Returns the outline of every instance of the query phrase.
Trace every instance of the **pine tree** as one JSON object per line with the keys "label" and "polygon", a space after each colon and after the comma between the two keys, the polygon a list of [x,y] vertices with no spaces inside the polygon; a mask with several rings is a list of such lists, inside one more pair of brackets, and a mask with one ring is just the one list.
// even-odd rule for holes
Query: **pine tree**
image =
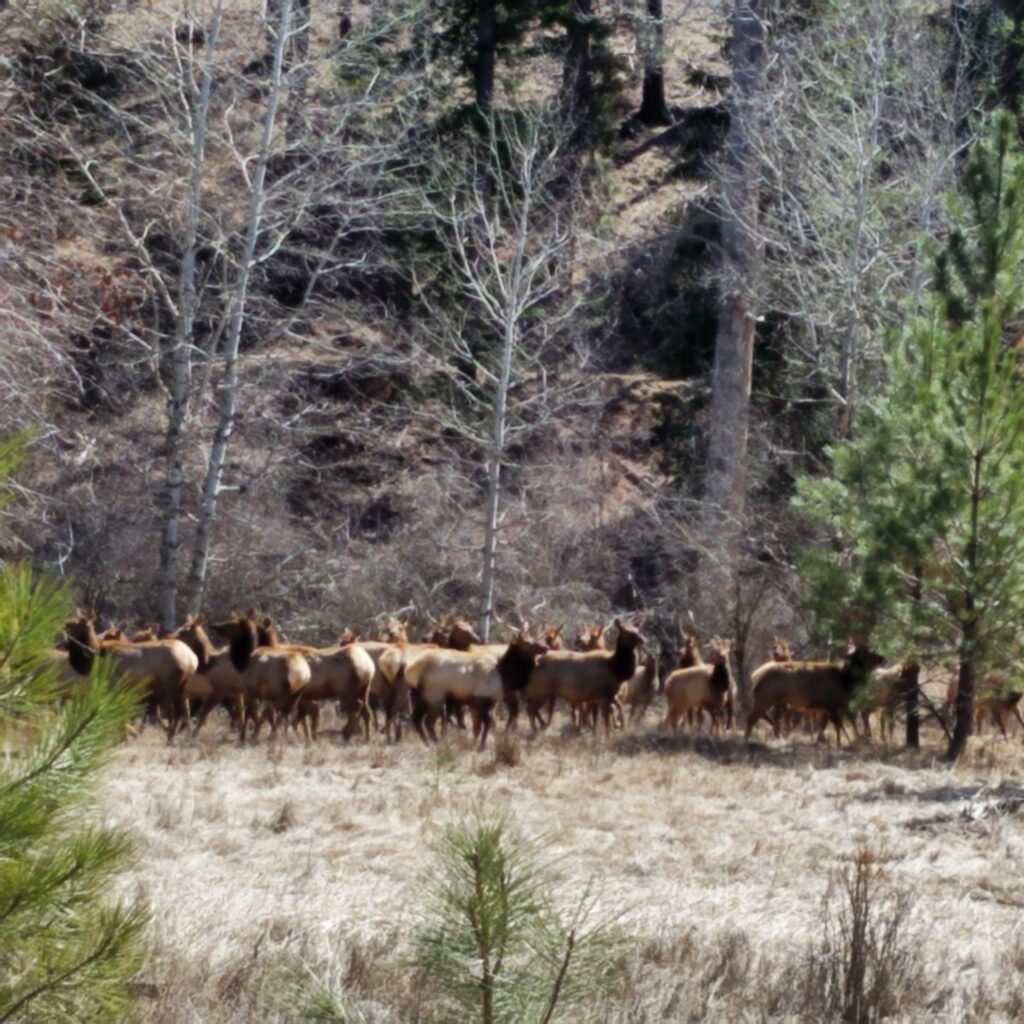
{"label": "pine tree", "polygon": [[[138,910],[111,902],[105,892],[112,875],[123,865],[128,848],[124,836],[92,823],[93,798],[99,772],[135,708],[136,694],[115,685],[101,672],[90,674],[70,696],[61,692],[57,670],[59,659],[49,648],[71,606],[66,587],[35,575],[27,565],[0,565],[0,1022],[121,1021],[128,1019],[131,1006],[125,984],[140,966],[139,935],[145,919]],[[0,479],[6,478],[16,461],[21,441],[0,444]]]}
{"label": "pine tree", "polygon": [[955,725],[946,756],[952,761],[963,753],[971,727],[975,681],[985,669],[1015,657],[1024,600],[1024,393],[1018,344],[1024,324],[1024,235],[1024,160],[1016,140],[1016,119],[1006,113],[995,115],[985,137],[974,146],[966,161],[959,194],[949,200],[949,238],[935,258],[930,290],[920,312],[912,316],[887,353],[887,380],[881,396],[866,410],[854,440],[831,448],[832,478],[800,480],[798,504],[833,531],[835,544],[804,553],[803,566],[814,608],[824,629],[867,632],[938,657],[953,654],[957,664],[958,693]]}

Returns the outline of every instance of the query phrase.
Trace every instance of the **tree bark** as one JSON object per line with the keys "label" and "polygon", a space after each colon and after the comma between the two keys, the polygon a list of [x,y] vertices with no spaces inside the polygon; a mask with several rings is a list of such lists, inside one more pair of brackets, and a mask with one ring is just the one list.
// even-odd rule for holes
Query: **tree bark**
{"label": "tree bark", "polygon": [[170,355],[171,372],[167,395],[167,427],[164,440],[165,480],[163,490],[164,522],[161,535],[158,581],[158,607],[161,629],[171,631],[177,624],[178,557],[184,474],[182,459],[183,440],[191,389],[193,330],[198,302],[196,284],[196,261],[198,230],[201,209],[210,95],[213,75],[213,63],[218,41],[222,7],[219,2],[214,9],[206,37],[205,59],[197,97],[193,87],[188,88],[192,141],[189,199],[186,209],[184,248],[178,280],[178,304],[174,342]]}
{"label": "tree bark", "polygon": [[[1024,0],[1005,0],[1006,12],[1012,20],[1012,28],[1006,43],[1006,48],[1004,53],[1000,87],[1000,103],[1020,119],[1021,113],[1020,103],[1024,85]],[[1022,131],[1019,121],[1018,134]]]}
{"label": "tree bark", "polygon": [[724,519],[721,525],[731,532],[741,529],[746,501],[748,434],[757,284],[762,259],[758,230],[758,172],[753,141],[759,128],[765,64],[765,33],[761,15],[766,0],[736,0],[732,34],[733,90],[730,102],[730,122],[722,171],[722,291],[719,322],[716,339],[710,418],[706,499]]}
{"label": "tree bark", "polygon": [[905,722],[905,743],[908,748],[918,749],[920,745],[919,734],[919,718],[918,699],[920,666],[915,663],[908,663],[904,667],[900,677],[900,681]]}
{"label": "tree bark", "polygon": [[227,449],[235,425],[238,382],[238,358],[241,333],[245,320],[245,309],[249,280],[261,227],[267,170],[284,73],[284,56],[291,10],[291,0],[280,0],[280,16],[274,49],[272,77],[257,155],[245,231],[244,247],[233,286],[225,343],[223,377],[217,390],[218,422],[209,455],[186,594],[187,607],[190,614],[198,614],[205,589],[210,549]]}
{"label": "tree bark", "polygon": [[481,113],[489,113],[493,104],[495,72],[496,67],[497,21],[496,0],[479,0],[477,16],[476,45],[476,55],[474,69],[474,81],[476,106]]}
{"label": "tree bark", "polygon": [[504,460],[508,394],[511,377],[512,360],[517,340],[516,320],[510,317],[506,324],[503,344],[501,368],[495,395],[491,447],[488,463],[488,487],[483,554],[481,595],[480,634],[484,643],[488,642],[493,613],[501,475]]}
{"label": "tree bark", "polygon": [[970,644],[966,632],[959,661],[957,694],[955,704],[955,723],[952,737],[944,760],[951,762],[956,761],[964,752],[973,726],[974,682],[974,666],[973,657],[968,653]]}
{"label": "tree bark", "polygon": [[649,125],[668,125],[672,123],[665,96],[664,72],[662,58],[664,43],[663,0],[647,0],[647,21],[644,27],[643,47],[644,51],[644,69],[641,106],[637,116],[642,123]]}
{"label": "tree bark", "polygon": [[310,0],[293,0],[296,13],[296,23],[289,42],[293,60],[289,67],[288,81],[289,87],[285,118],[285,133],[286,143],[291,146],[302,140],[303,124],[302,114],[305,108],[311,69],[309,61],[310,19]]}
{"label": "tree bark", "polygon": [[577,139],[585,129],[586,114],[590,105],[590,50],[591,22],[593,15],[592,0],[572,0],[567,30],[567,47],[563,78],[563,111],[572,126],[572,138]]}

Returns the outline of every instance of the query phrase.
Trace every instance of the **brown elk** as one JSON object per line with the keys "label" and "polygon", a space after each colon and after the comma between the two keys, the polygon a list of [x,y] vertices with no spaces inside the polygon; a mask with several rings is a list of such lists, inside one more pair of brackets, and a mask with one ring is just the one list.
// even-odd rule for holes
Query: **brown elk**
{"label": "brown elk", "polygon": [[228,648],[215,649],[202,623],[202,616],[190,617],[174,632],[174,636],[189,647],[197,655],[198,670],[186,684],[185,693],[190,703],[200,705],[192,729],[192,737],[196,736],[216,706],[225,706],[233,723],[241,734],[244,718],[246,689],[247,685],[245,674],[236,668]]}
{"label": "brown elk", "polygon": [[310,679],[301,691],[296,708],[296,727],[302,727],[307,740],[316,740],[320,716],[319,705],[324,700],[336,700],[340,711],[348,716],[342,735],[348,740],[361,726],[366,727],[366,737],[369,738],[367,711],[370,686],[377,668],[370,655],[358,643],[321,649],[299,644],[282,644],[270,618],[265,616],[257,628],[257,638],[261,648],[300,654],[309,665]]}
{"label": "brown elk", "polygon": [[675,732],[683,715],[695,710],[708,712],[711,719],[711,733],[715,734],[720,731],[722,714],[726,711],[733,685],[729,662],[730,646],[727,641],[716,638],[711,645],[708,663],[676,669],[666,678],[664,687],[668,703],[666,723]]}
{"label": "brown elk", "polygon": [[[227,641],[230,658],[235,667],[245,677],[245,713],[239,739],[245,741],[249,721],[254,723],[253,739],[257,740],[263,722],[270,722],[272,737],[281,723],[287,720],[298,702],[302,689],[309,683],[311,674],[309,664],[300,653],[259,643],[261,625],[264,630],[264,639],[273,639],[273,630],[258,622],[251,612],[243,616],[233,616],[223,622],[211,625],[212,630]],[[263,705],[262,714],[257,714],[259,704]]]}
{"label": "brown elk", "polygon": [[[1011,687],[1008,677],[1002,671],[994,670],[983,674],[976,684],[974,712],[975,720],[975,731],[980,734],[986,714],[998,726],[1004,739],[1008,738],[1006,727],[1006,717],[1012,715],[1024,727],[1024,722],[1019,707],[1024,693]],[[955,675],[949,683],[946,700],[948,707],[955,708],[958,686],[958,679]]]}
{"label": "brown elk", "polygon": [[[843,663],[797,661],[783,662],[769,661],[752,673],[753,708],[747,721],[746,734],[748,739],[755,724],[762,718],[769,718],[769,712],[776,711],[773,725],[775,735],[780,736],[780,712],[786,708],[823,713],[836,729],[837,745],[841,745],[842,724],[855,688],[885,660],[862,644],[850,641]],[[818,738],[824,737],[824,724]]]}
{"label": "brown elk", "polygon": [[68,660],[71,667],[84,677],[90,673],[97,657],[109,659],[115,675],[145,686],[145,691],[159,710],[170,742],[185,718],[184,694],[185,684],[198,668],[198,659],[186,645],[175,640],[158,641],[134,644],[119,640],[101,641],[96,634],[91,616],[81,613],[64,624],[68,640]]}
{"label": "brown elk", "polygon": [[653,653],[649,653],[632,677],[624,687],[625,693],[621,698],[623,706],[629,707],[629,723],[641,722],[654,698],[658,685],[658,673],[657,658]]}
{"label": "brown elk", "polygon": [[620,686],[635,675],[637,667],[637,648],[646,642],[638,630],[616,619],[614,623],[618,631],[615,648],[611,652],[600,650],[585,652],[550,652],[541,656],[523,692],[534,733],[543,722],[539,711],[552,696],[560,697],[570,705],[597,707],[603,715],[606,731],[610,728],[612,711]]}
{"label": "brown elk", "polygon": [[583,653],[595,651],[602,651],[607,649],[604,637],[604,627],[597,622],[584,627],[577,635],[574,642],[574,650]]}
{"label": "brown elk", "polygon": [[[482,750],[492,725],[492,709],[507,691],[519,691],[524,687],[535,666],[537,656],[547,653],[547,646],[541,641],[533,641],[523,632],[518,632],[507,645],[488,645],[480,650],[462,651],[438,648],[423,651],[401,669],[410,689],[413,723],[424,740],[438,741],[434,725],[441,716],[447,700],[454,699],[470,708],[473,721],[473,734]],[[497,654],[498,647],[504,647],[503,653]]]}

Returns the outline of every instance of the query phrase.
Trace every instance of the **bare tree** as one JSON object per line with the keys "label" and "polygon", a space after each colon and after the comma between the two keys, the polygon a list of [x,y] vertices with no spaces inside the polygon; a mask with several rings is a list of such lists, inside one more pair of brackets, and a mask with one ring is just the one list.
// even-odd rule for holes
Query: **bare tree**
{"label": "bare tree", "polygon": [[938,34],[924,32],[920,8],[910,0],[839,3],[805,30],[778,40],[765,94],[763,127],[754,143],[762,174],[763,203],[759,231],[765,251],[764,287],[777,318],[786,324],[787,361],[797,391],[815,387],[826,392],[826,401],[839,411],[833,430],[841,437],[850,429],[862,375],[871,387],[879,373],[881,332],[902,317],[907,295],[919,296],[928,272],[918,243],[921,235],[936,237],[943,227],[942,196],[953,180],[959,155],[970,141],[970,113],[978,98],[966,75],[969,54],[961,50],[959,63],[950,63],[948,46]]}
{"label": "bare tree", "polygon": [[[164,514],[157,584],[161,627],[170,630],[177,623],[178,557],[184,476],[182,450],[191,389],[195,321],[199,306],[196,263],[200,237],[211,93],[223,5],[217,0],[204,35],[204,54],[200,62],[192,51],[193,33],[187,35],[188,51],[180,55],[182,113],[189,127],[192,143],[188,191],[184,211],[184,231],[176,304],[171,311],[175,321],[173,340],[168,355],[171,368],[167,385],[167,421],[164,443],[165,475]],[[198,83],[195,64],[200,63]]]}
{"label": "bare tree", "polygon": [[248,211],[245,223],[243,249],[229,294],[229,315],[223,355],[223,375],[217,391],[218,421],[208,458],[190,568],[185,593],[186,606],[192,614],[199,611],[205,585],[210,548],[228,443],[234,430],[239,382],[238,371],[239,350],[249,288],[249,281],[263,225],[263,212],[266,195],[267,166],[271,157],[278,109],[284,82],[284,55],[290,32],[291,0],[281,0],[269,89],[259,142],[255,155],[255,168],[251,179]]}
{"label": "bare tree", "polygon": [[481,636],[488,637],[494,610],[497,553],[502,526],[502,489],[510,442],[556,419],[564,405],[578,398],[580,390],[575,380],[560,380],[551,352],[580,301],[571,290],[565,258],[577,225],[577,206],[556,186],[564,180],[563,148],[566,134],[558,125],[555,107],[541,106],[491,114],[481,139],[467,145],[456,178],[451,177],[451,154],[437,167],[444,173],[432,203],[432,216],[446,245],[460,293],[468,303],[467,317],[456,317],[438,305],[433,309],[442,338],[441,352],[468,371],[455,379],[461,412],[453,405],[451,422],[483,455],[486,475],[480,570],[479,615]]}

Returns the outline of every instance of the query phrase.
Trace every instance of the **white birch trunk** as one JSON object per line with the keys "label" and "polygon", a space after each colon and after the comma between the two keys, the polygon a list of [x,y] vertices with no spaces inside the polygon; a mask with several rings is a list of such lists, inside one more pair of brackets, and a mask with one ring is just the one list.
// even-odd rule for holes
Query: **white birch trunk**
{"label": "white birch trunk", "polygon": [[262,221],[267,170],[284,76],[283,69],[292,0],[280,0],[279,12],[280,16],[274,48],[272,76],[256,161],[245,231],[245,242],[231,296],[227,330],[224,345],[224,364],[223,377],[217,389],[218,421],[210,451],[204,483],[192,558],[185,594],[189,614],[198,613],[205,589],[210,550],[227,448],[235,426],[238,383],[238,361],[240,337],[245,320],[245,310],[249,281]]}
{"label": "white birch trunk", "polygon": [[161,535],[158,581],[159,618],[162,630],[170,630],[176,625],[178,556],[184,475],[182,461],[182,445],[191,389],[193,330],[197,306],[196,273],[196,257],[198,230],[201,210],[210,99],[214,61],[219,35],[222,5],[218,2],[214,9],[206,37],[206,55],[197,99],[191,77],[183,84],[185,110],[190,113],[192,142],[189,195],[185,215],[185,242],[178,284],[178,314],[176,319],[174,344],[171,350],[171,378],[167,396],[167,424],[164,443],[165,477],[163,491],[164,522]]}

